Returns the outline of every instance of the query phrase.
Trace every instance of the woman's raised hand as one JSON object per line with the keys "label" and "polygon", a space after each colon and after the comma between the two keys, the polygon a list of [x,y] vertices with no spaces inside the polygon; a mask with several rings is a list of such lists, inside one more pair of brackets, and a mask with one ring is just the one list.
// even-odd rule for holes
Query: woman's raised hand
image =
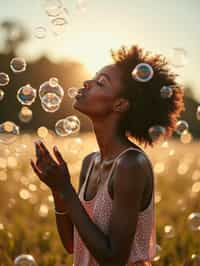
{"label": "woman's raised hand", "polygon": [[36,155],[36,162],[35,164],[31,158],[31,165],[35,173],[37,174],[41,181],[45,183],[52,191],[61,192],[65,191],[71,186],[72,186],[70,178],[70,176],[67,165],[62,156],[58,150],[56,146],[54,146],[53,151],[57,160],[57,162],[53,159],[48,150],[45,146],[41,141],[37,141],[36,143],[35,141]]}

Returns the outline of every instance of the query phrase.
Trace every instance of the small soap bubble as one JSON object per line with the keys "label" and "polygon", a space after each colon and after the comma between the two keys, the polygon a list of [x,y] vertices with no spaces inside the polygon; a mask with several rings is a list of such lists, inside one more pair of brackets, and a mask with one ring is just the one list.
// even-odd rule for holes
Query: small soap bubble
{"label": "small soap bubble", "polygon": [[189,126],[187,122],[184,120],[179,120],[176,124],[175,132],[176,130],[177,134],[181,134],[180,135],[186,130],[188,130]]}
{"label": "small soap bubble", "polygon": [[169,62],[175,67],[184,67],[186,65],[187,61],[187,53],[185,49],[181,48],[174,48],[170,51],[169,56]]}
{"label": "small soap bubble", "polygon": [[34,31],[34,36],[39,39],[44,39],[46,37],[47,33],[47,29],[46,28],[42,26],[39,26],[35,28]]}
{"label": "small soap bubble", "polygon": [[50,17],[56,17],[61,13],[62,9],[62,2],[59,0],[43,0],[43,6],[47,15]]}
{"label": "small soap bubble", "polygon": [[87,0],[78,0],[77,3],[76,8],[77,6],[77,10],[81,12],[85,12],[87,9]]}
{"label": "small soap bubble", "polygon": [[175,235],[174,227],[171,225],[165,225],[164,229],[164,233],[166,238],[173,238]]}
{"label": "small soap bubble", "polygon": [[51,26],[52,32],[55,34],[53,35],[58,35],[56,36],[60,35],[66,31],[67,20],[63,17],[58,17],[54,19],[51,22]]}
{"label": "small soap bubble", "polygon": [[7,76],[9,75],[3,72],[0,72],[0,86],[4,86],[8,85],[8,84],[10,80],[9,76]]}
{"label": "small soap bubble", "polygon": [[160,262],[161,257],[162,253],[162,247],[158,244],[156,242],[156,254],[154,258],[153,257],[153,262]]}
{"label": "small soap bubble", "polygon": [[66,117],[65,120],[65,125],[64,123],[65,130],[68,134],[77,133],[80,129],[80,120],[78,119],[79,118],[73,115]]}
{"label": "small soap bubble", "polygon": [[13,143],[16,139],[17,137],[20,133],[19,126],[18,126],[14,123],[10,121],[7,121],[1,124],[0,125],[0,143],[6,144],[7,145]]}
{"label": "small soap bubble", "polygon": [[57,86],[59,82],[57,78],[53,77],[49,79],[49,82],[50,86],[55,87]]}
{"label": "small soap bubble", "polygon": [[171,86],[163,86],[160,91],[160,94],[162,98],[170,98],[173,94],[173,87]]}
{"label": "small soap bubble", "polygon": [[161,140],[164,136],[166,132],[164,127],[163,127],[159,125],[155,125],[151,127],[148,130],[148,132],[152,140],[153,141],[157,141]]}
{"label": "small soap bubble", "polygon": [[196,116],[197,120],[200,120],[200,104],[197,108],[196,112]]}
{"label": "small soap bubble", "polygon": [[72,98],[74,98],[78,93],[78,88],[74,87],[70,87],[72,88],[68,88],[67,92],[69,97]]}
{"label": "small soap bubble", "polygon": [[57,95],[57,94],[49,92],[50,93],[47,93],[42,97],[41,102],[42,108],[47,112],[54,112],[58,110],[60,108],[61,100]]}
{"label": "small soap bubble", "polygon": [[32,117],[32,110],[26,106],[22,107],[18,115],[19,120],[24,123],[27,123],[31,121]]}
{"label": "small soap bubble", "polygon": [[43,127],[39,127],[37,130],[37,135],[42,138],[44,139],[45,138],[48,136],[48,129],[46,127],[42,126]]}
{"label": "small soap bubble", "polygon": [[58,80],[57,78],[50,78],[50,80],[48,81],[46,81],[40,85],[39,92],[39,96],[42,101],[42,98],[46,95],[44,94],[51,93],[52,93],[58,96],[58,99],[59,97],[61,101],[62,100],[64,95],[64,91],[62,87],[59,85]]}
{"label": "small soap bubble", "polygon": [[37,266],[37,264],[33,256],[29,254],[22,254],[18,256],[17,256],[14,261],[14,265],[17,266]]}
{"label": "small soap bubble", "polygon": [[190,214],[187,219],[189,228],[193,231],[200,231],[200,213],[196,212],[194,212]]}
{"label": "small soap bubble", "polygon": [[152,79],[154,72],[153,73],[153,69],[149,64],[143,63],[139,63],[141,64],[138,64],[132,72],[132,77],[136,80],[142,82],[147,82]]}
{"label": "small soap bubble", "polygon": [[20,103],[24,105],[30,105],[35,101],[37,94],[36,89],[32,88],[30,84],[28,84],[24,86],[19,89],[17,93],[17,98]]}
{"label": "small soap bubble", "polygon": [[4,91],[0,89],[0,100],[1,102],[4,98]]}
{"label": "small soap bubble", "polygon": [[65,119],[61,119],[57,121],[55,125],[55,131],[58,136],[67,136],[68,134],[68,133],[65,129]]}
{"label": "small soap bubble", "polygon": [[25,71],[27,66],[26,62],[24,58],[16,57],[12,59],[10,63],[10,67],[13,72],[15,73],[19,73]]}

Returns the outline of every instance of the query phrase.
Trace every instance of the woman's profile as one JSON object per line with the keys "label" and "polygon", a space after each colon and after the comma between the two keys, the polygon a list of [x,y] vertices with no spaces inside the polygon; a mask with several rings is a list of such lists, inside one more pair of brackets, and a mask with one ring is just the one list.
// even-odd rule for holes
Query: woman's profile
{"label": "woman's profile", "polygon": [[[172,73],[165,58],[160,55],[154,55],[145,51],[136,44],[129,48],[123,46],[116,52],[112,52],[113,64],[107,65],[98,71],[91,80],[86,80],[73,102],[73,108],[89,117],[92,123],[99,150],[88,154],[83,160],[80,172],[78,195],[72,186],[67,163],[55,146],[53,150],[56,157],[56,162],[52,157],[42,142],[36,143],[36,151],[37,159],[36,163],[31,161],[32,167],[41,180],[49,186],[54,197],[57,228],[63,245],[68,252],[73,254],[74,266],[150,266],[153,259],[156,254],[156,229],[154,197],[155,188],[154,175],[151,163],[141,145],[153,147],[154,141],[148,129],[157,125],[165,129],[165,137],[170,136],[175,128],[177,120],[184,108],[183,97],[183,90],[175,81],[176,75]],[[133,70],[141,63],[149,65],[153,71],[152,78],[145,82],[133,78]],[[162,97],[160,90],[164,86],[173,86],[173,93],[168,97]]]}

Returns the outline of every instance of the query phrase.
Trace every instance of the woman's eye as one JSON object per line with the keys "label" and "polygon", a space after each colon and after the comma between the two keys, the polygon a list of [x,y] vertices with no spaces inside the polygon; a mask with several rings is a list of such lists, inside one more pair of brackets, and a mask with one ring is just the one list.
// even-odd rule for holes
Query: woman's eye
{"label": "woman's eye", "polygon": [[97,81],[97,85],[99,86],[103,86],[103,84],[101,82]]}

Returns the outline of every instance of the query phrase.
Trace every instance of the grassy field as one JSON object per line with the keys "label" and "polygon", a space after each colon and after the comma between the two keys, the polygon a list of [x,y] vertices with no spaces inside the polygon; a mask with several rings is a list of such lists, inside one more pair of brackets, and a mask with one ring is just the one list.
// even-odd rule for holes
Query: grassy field
{"label": "grassy field", "polygon": [[[73,255],[68,255],[62,245],[57,232],[55,219],[53,198],[48,187],[40,182],[30,166],[30,158],[35,158],[33,141],[39,138],[37,135],[24,134],[15,142],[8,146],[0,144],[0,266],[10,266],[18,255],[26,253],[31,254],[35,259],[39,266],[67,266],[72,265],[73,259]],[[156,190],[155,198],[156,206],[157,253],[153,265],[187,266],[196,265],[200,265],[200,259],[198,260],[197,255],[200,255],[200,218],[189,222],[188,217],[192,212],[200,212],[200,146],[198,141],[193,141],[188,144],[183,144],[182,142],[169,140],[161,145],[159,144],[153,148],[146,149],[154,167]],[[82,159],[88,153],[98,149],[94,134],[84,134],[66,138],[56,137],[52,132],[43,141],[48,146],[51,152],[54,144],[56,144],[62,153],[68,164],[72,179],[72,182],[77,192],[79,173]]]}

